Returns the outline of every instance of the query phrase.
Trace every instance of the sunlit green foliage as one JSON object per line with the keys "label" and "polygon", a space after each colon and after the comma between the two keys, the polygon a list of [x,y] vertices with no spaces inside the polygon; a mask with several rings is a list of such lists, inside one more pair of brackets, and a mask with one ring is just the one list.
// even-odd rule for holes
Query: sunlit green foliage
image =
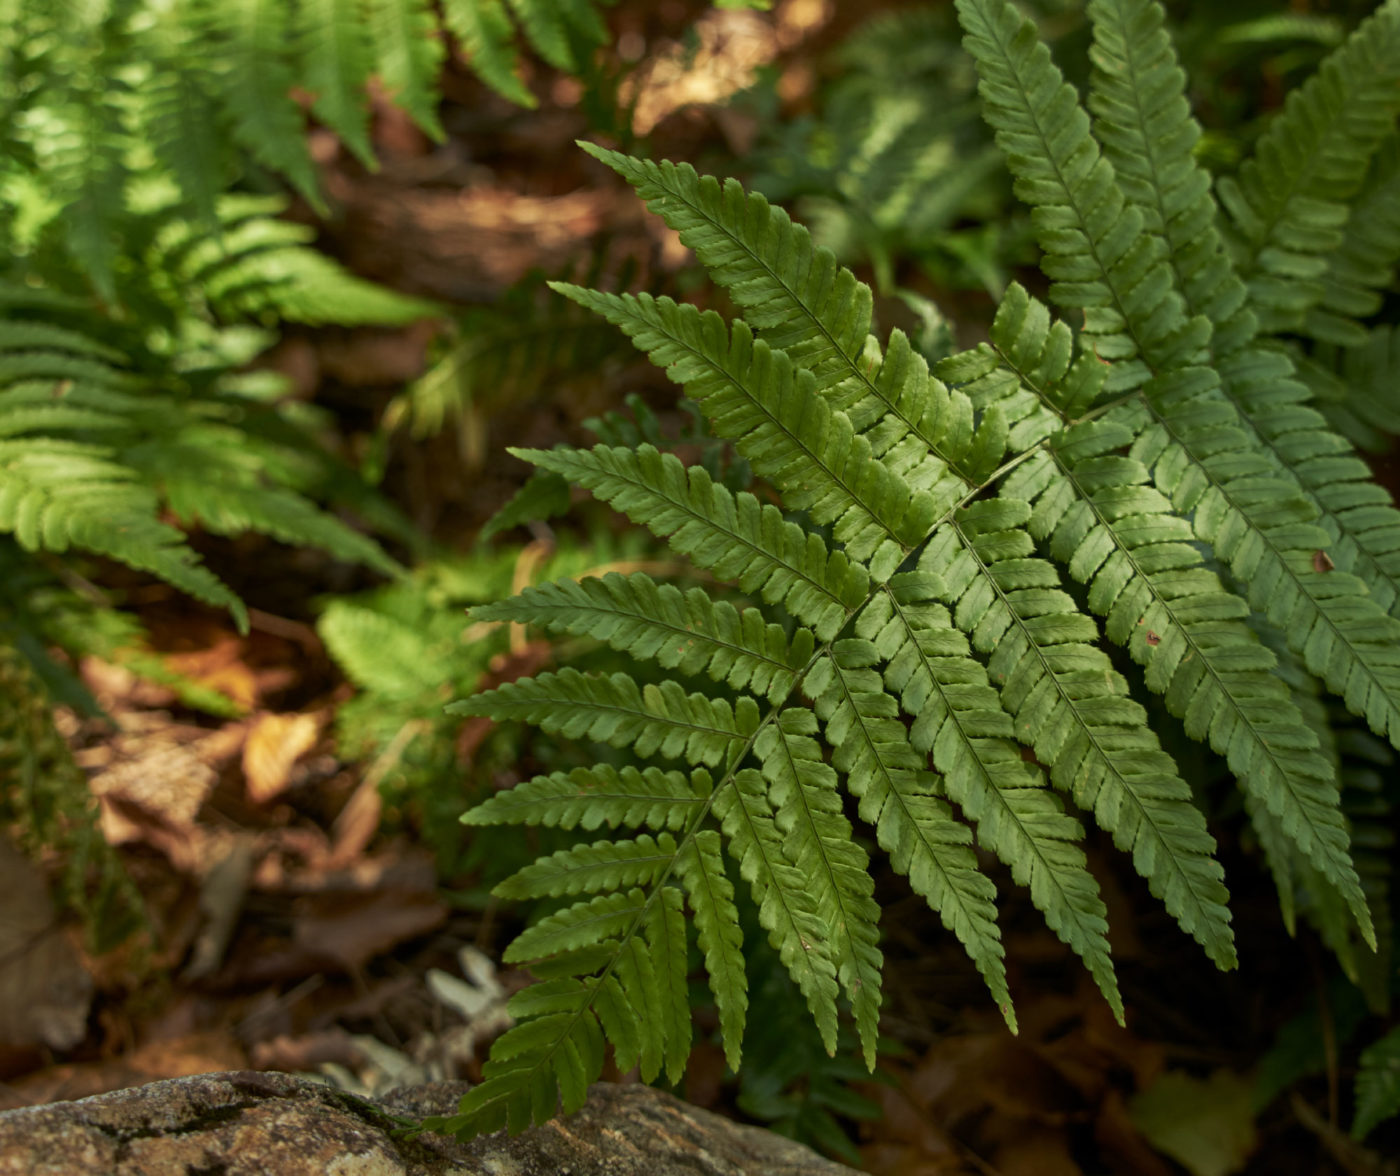
{"label": "sunlit green foliage", "polygon": [[[1399,66],[1400,3],[1386,2],[1281,112],[1227,196],[1229,239],[1193,147],[1199,137],[1160,7],[1149,0],[1094,0],[1087,111],[1030,24],[1003,0],[957,0],[987,119],[1031,218],[1060,318],[1016,284],[1008,289],[986,343],[929,367],[900,331],[872,337],[871,292],[767,200],[677,166],[586,148],[623,175],[696,254],[739,311],[734,321],[669,300],[555,287],[619,326],[668,373],[783,502],[733,492],[649,443],[518,453],[611,504],[748,600],[736,616],[640,579],[539,587],[477,613],[591,636],[689,675],[682,681],[560,670],[463,700],[455,712],[526,721],[684,768],[620,778],[611,768],[535,780],[466,814],[466,822],[650,827],[654,832],[590,841],[524,868],[500,894],[588,894],[510,951],[541,979],[513,1002],[517,1019],[456,1114],[429,1125],[463,1134],[523,1126],[580,1105],[611,1041],[621,1068],[677,1078],[690,1035],[671,991],[686,971],[684,905],[692,910],[730,1063],[739,1064],[747,991],[725,852],[830,1050],[846,1003],[871,1064],[881,1001],[878,917],[864,844],[846,818],[845,792],[880,847],[961,941],[1013,1028],[992,881],[980,870],[972,842],[1000,856],[1121,1017],[1103,902],[1085,862],[1076,810],[1108,832],[1180,925],[1222,969],[1236,963],[1222,870],[1201,809],[1133,694],[1144,689],[1229,765],[1287,905],[1293,880],[1356,937],[1338,952],[1376,950],[1385,894],[1359,874],[1334,751],[1304,717],[1321,684],[1383,740],[1400,745],[1400,627],[1395,583],[1400,517],[1342,437],[1330,431],[1271,333],[1306,325],[1314,308],[1371,305],[1330,291],[1377,284],[1340,267],[1351,203],[1364,191],[1369,161],[1394,129],[1400,89],[1375,78]],[[1286,146],[1305,139],[1346,157],[1334,171]],[[1281,300],[1275,276],[1294,264],[1317,274]],[[1108,644],[1140,667],[1128,681]]]}

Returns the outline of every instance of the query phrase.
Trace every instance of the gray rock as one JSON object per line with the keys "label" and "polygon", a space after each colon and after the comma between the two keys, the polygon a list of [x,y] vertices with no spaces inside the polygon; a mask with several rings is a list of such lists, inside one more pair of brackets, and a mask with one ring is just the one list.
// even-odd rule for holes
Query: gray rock
{"label": "gray rock", "polygon": [[806,1148],[758,1128],[740,1125],[645,1086],[597,1084],[580,1113],[510,1139],[502,1133],[463,1144],[444,1136],[395,1137],[396,1118],[453,1113],[467,1083],[445,1082],[400,1089],[374,1103],[310,1080],[280,1073],[242,1071],[173,1079],[76,1101],[0,1112],[0,1176],[568,1176],[850,1176],[852,1169],[820,1158]]}

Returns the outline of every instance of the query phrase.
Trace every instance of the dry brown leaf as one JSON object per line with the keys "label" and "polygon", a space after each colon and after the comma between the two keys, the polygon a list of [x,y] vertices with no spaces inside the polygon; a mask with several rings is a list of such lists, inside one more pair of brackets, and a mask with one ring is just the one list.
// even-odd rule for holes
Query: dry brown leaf
{"label": "dry brown leaf", "polygon": [[322,1063],[331,1062],[346,1066],[352,1065],[356,1058],[357,1052],[350,1034],[338,1026],[329,1029],[295,1036],[284,1034],[263,1042],[255,1043],[250,1050],[250,1062],[255,1068],[289,1071],[307,1071],[317,1069]]}
{"label": "dry brown leaf", "polygon": [[62,928],[57,924],[44,879],[35,867],[6,841],[0,839],[0,1046],[15,1047],[44,1044],[56,1049],[69,1049],[85,1037],[93,984]]}
{"label": "dry brown leaf", "polygon": [[448,908],[432,893],[396,891],[386,891],[369,895],[357,901],[308,901],[303,904],[295,917],[293,935],[295,947],[309,959],[346,970],[359,969],[371,959],[404,941],[422,935],[438,926],[447,918]]}
{"label": "dry brown leaf", "polygon": [[258,676],[242,659],[244,643],[236,634],[222,634],[205,647],[196,650],[166,654],[166,662],[173,671],[191,679],[200,685],[224,693],[243,709],[253,709],[262,691]]}
{"label": "dry brown leaf", "polygon": [[1069,1138],[1065,1132],[1044,1127],[1020,1132],[997,1148],[990,1160],[991,1168],[1001,1176],[1082,1176],[1083,1170],[1071,1155]]}
{"label": "dry brown leaf", "polygon": [[218,782],[220,767],[237,753],[247,733],[244,723],[230,723],[214,731],[172,723],[167,715],[137,711],[121,715],[122,731],[108,742],[104,765],[90,780],[90,789],[100,802],[100,828],[110,844],[146,843],[166,854],[181,872],[202,874],[211,858],[209,840],[217,835],[196,825],[198,813]]}
{"label": "dry brown leaf", "polygon": [[293,768],[297,760],[315,746],[321,730],[321,720],[315,713],[277,714],[266,713],[254,719],[244,744],[242,761],[247,795],[254,804],[264,804],[284,793],[291,784]]}

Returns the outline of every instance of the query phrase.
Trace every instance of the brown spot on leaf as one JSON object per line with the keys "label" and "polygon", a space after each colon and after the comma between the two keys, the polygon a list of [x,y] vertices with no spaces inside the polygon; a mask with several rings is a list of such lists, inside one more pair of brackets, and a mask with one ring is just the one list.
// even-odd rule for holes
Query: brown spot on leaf
{"label": "brown spot on leaf", "polygon": [[1314,552],[1312,559],[1312,563],[1314,570],[1320,573],[1324,573],[1334,569],[1335,565],[1333,561],[1326,551],[1320,550]]}
{"label": "brown spot on leaf", "polygon": [[1149,645],[1156,646],[1160,644],[1161,638],[1156,632],[1149,630],[1146,635],[1146,641]]}

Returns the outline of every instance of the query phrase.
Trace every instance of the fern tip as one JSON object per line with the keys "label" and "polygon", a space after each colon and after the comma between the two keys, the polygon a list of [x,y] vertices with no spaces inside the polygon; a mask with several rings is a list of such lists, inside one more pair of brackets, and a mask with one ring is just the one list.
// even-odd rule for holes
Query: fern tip
{"label": "fern tip", "polygon": [[1003,1017],[1008,1029],[1013,1036],[1019,1036],[1019,1026],[1013,1005],[1009,999],[999,1006],[999,1010]]}

